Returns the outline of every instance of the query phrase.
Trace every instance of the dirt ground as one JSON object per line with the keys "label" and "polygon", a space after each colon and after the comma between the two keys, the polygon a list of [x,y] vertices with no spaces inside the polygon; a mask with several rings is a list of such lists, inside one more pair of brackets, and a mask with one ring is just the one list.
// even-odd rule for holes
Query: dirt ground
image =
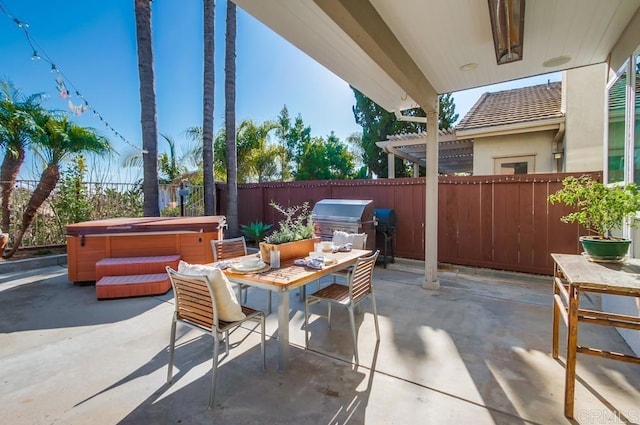
{"label": "dirt ground", "polygon": [[61,246],[54,246],[34,248],[22,249],[18,250],[12,257],[8,259],[2,258],[0,261],[12,261],[31,258],[35,258],[52,255],[62,254],[66,254],[66,245]]}

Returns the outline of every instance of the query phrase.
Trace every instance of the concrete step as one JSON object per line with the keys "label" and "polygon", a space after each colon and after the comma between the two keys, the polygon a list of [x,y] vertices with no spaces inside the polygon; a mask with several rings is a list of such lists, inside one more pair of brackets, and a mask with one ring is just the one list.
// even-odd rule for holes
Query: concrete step
{"label": "concrete step", "polygon": [[99,300],[103,299],[122,298],[165,294],[171,287],[170,279],[168,275],[165,271],[164,273],[141,274],[132,275],[105,276],[95,283],[96,296]]}
{"label": "concrete step", "polygon": [[118,276],[137,275],[161,273],[166,273],[165,268],[167,266],[177,269],[181,256],[178,254],[174,255],[151,256],[139,257],[103,258],[96,263],[96,282],[105,276]]}

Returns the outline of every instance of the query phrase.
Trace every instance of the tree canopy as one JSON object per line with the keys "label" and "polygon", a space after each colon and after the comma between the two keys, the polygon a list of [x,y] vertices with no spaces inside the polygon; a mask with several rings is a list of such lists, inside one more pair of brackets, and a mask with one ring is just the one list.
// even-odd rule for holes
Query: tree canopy
{"label": "tree canopy", "polygon": [[[378,105],[352,86],[356,102],[353,108],[355,120],[363,129],[360,143],[360,147],[363,153],[364,164],[374,173],[380,177],[386,177],[388,173],[388,167],[387,156],[375,143],[385,140],[391,135],[422,132],[426,130],[426,124],[402,121],[398,121],[393,113],[387,111]],[[450,94],[440,95],[439,102],[439,129],[450,129],[459,117],[455,112],[455,104],[453,98]],[[411,168],[401,158],[396,158],[395,168],[397,177],[406,177],[411,175]],[[402,112],[405,116],[423,117],[427,115],[420,107]]]}
{"label": "tree canopy", "polygon": [[[355,177],[355,156],[349,149],[333,132],[328,137],[311,136],[311,128],[305,124],[300,113],[293,121],[285,105],[275,121],[267,120],[260,124],[248,119],[240,123],[236,133],[238,183],[276,181],[330,179],[346,179]],[[222,129],[217,135],[214,147],[215,155],[215,174],[217,179],[225,180],[226,166],[226,152],[225,133]]]}

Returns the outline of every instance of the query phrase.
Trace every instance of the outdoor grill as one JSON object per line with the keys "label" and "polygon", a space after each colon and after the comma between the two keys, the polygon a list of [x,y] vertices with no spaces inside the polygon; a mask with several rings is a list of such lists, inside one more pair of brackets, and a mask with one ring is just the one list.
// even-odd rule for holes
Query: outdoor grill
{"label": "outdoor grill", "polygon": [[383,255],[378,257],[383,262],[385,269],[388,261],[388,252],[390,255],[390,262],[394,262],[394,252],[395,238],[396,220],[397,222],[395,211],[392,209],[375,209],[376,228],[376,233],[378,242],[381,246],[380,248]]}
{"label": "outdoor grill", "polygon": [[376,244],[375,238],[374,215],[373,200],[365,200],[330,199],[323,199],[315,204],[312,212],[316,236],[320,236],[323,241],[331,241],[335,230],[343,231],[349,233],[367,233],[367,238],[366,249],[375,250]]}

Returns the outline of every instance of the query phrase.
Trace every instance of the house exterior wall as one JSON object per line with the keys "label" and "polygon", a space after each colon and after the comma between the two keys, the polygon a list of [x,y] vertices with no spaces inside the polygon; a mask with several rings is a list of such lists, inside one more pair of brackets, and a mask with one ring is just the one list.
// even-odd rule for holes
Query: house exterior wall
{"label": "house exterior wall", "polygon": [[497,174],[494,171],[494,163],[496,158],[509,157],[520,157],[530,155],[534,155],[535,159],[535,165],[533,170],[528,170],[528,173],[547,173],[556,171],[552,154],[552,141],[557,131],[547,131],[502,135],[486,137],[475,137],[474,143],[473,176]]}
{"label": "house exterior wall", "polygon": [[563,111],[566,117],[564,143],[564,172],[598,171],[603,170],[603,160],[605,129],[605,104],[607,68],[607,64],[598,64],[563,72]]}

